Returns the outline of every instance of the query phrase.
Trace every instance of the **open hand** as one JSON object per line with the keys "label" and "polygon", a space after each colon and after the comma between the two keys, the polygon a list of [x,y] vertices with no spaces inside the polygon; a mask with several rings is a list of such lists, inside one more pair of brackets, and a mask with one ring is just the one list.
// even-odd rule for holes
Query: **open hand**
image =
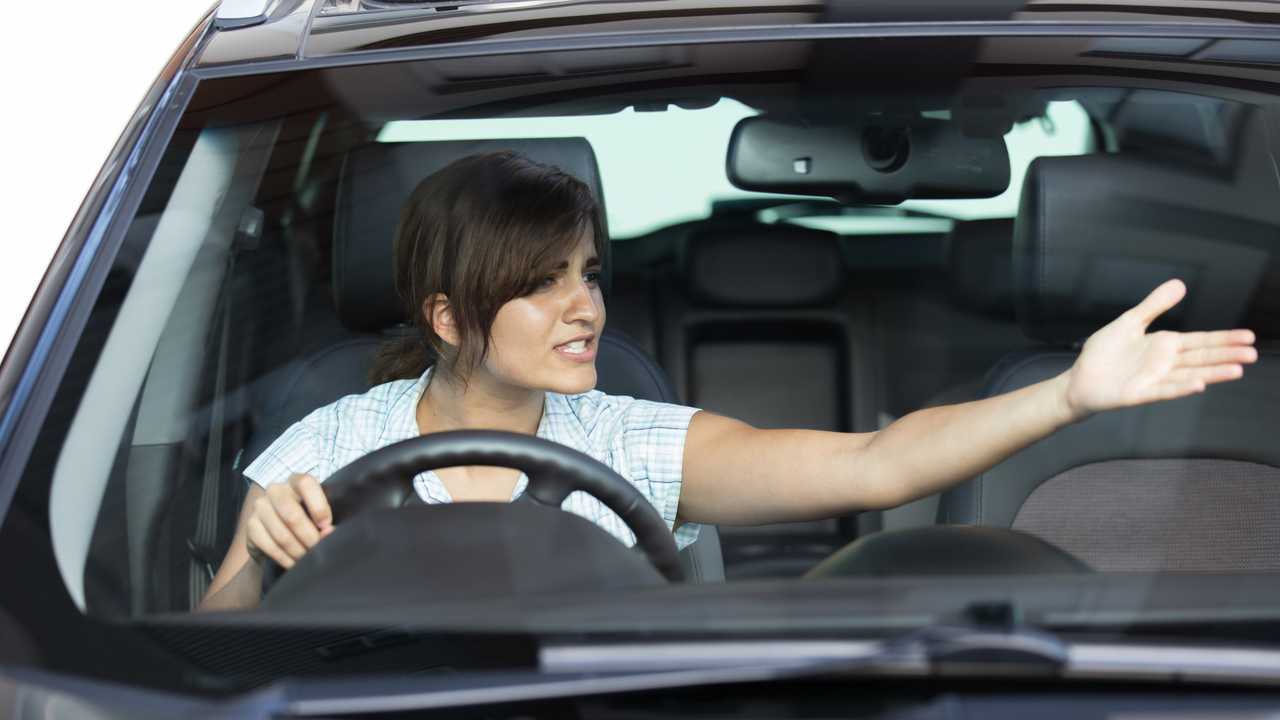
{"label": "open hand", "polygon": [[1095,412],[1177,398],[1201,392],[1210,384],[1237,379],[1243,375],[1243,366],[1257,361],[1253,332],[1241,329],[1185,333],[1166,331],[1146,333],[1151,323],[1182,300],[1187,288],[1180,280],[1170,280],[1157,288],[1141,302],[1089,337],[1068,375],[1066,387],[1066,403],[1074,419],[1082,419]]}

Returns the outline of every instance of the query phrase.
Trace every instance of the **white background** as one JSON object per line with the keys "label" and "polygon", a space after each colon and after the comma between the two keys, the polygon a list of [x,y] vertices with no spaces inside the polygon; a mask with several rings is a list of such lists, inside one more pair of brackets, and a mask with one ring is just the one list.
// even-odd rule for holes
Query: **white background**
{"label": "white background", "polygon": [[213,0],[69,0],[57,2],[5,2],[0,17],[0,61],[4,67],[0,119],[0,209],[3,213],[3,238],[0,242],[0,352],[6,350],[31,298],[69,224],[110,151],[157,76],[189,32],[214,5]]}

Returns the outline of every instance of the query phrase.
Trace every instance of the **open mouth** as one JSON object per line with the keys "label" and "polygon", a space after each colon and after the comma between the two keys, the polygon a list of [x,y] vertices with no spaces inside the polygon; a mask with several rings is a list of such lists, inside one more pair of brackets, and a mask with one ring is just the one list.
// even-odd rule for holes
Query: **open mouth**
{"label": "open mouth", "polygon": [[555,346],[555,350],[562,355],[574,360],[585,361],[593,359],[595,355],[596,345],[595,337],[581,338]]}

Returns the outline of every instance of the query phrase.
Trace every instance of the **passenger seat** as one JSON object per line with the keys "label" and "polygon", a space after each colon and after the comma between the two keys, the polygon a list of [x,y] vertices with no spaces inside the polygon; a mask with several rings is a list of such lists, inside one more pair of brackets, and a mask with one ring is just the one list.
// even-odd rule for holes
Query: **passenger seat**
{"label": "passenger seat", "polygon": [[[1280,571],[1280,447],[1275,438],[1280,415],[1280,356],[1272,338],[1259,334],[1260,357],[1241,380],[1214,386],[1201,395],[1096,415],[1035,444],[943,496],[940,517],[947,522],[1015,528],[1037,535],[1103,571],[1178,572]],[[1164,320],[1164,327],[1181,331],[1240,327],[1259,293],[1280,229],[1275,183],[1233,183],[1230,174],[1192,172],[1123,155],[1094,156],[1036,159],[1028,169],[1015,231],[1014,285],[1019,317],[1027,334],[1043,342],[1039,350],[1007,356],[991,373],[985,395],[992,396],[1048,379],[1072,367],[1080,341],[1170,277],[1183,278],[1189,294]]]}

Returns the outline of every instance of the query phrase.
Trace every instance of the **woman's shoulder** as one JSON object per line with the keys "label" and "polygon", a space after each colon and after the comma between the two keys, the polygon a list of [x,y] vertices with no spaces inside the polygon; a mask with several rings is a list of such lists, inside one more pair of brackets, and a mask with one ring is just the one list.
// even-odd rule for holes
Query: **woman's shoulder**
{"label": "woman's shoulder", "polygon": [[682,405],[648,400],[622,395],[611,395],[598,390],[592,390],[585,393],[570,395],[560,395],[566,410],[583,423],[588,429],[633,430],[660,425],[680,424],[687,425],[689,417],[698,409]]}

